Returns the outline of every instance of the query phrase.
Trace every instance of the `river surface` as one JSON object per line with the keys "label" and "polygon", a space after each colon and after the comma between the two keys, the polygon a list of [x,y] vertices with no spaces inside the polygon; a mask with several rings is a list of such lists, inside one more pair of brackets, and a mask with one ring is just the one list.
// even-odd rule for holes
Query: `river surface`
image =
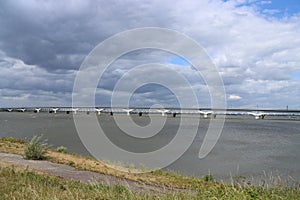
{"label": "river surface", "polygon": [[[275,118],[267,117],[263,120],[256,120],[251,117],[232,116],[226,118],[222,133],[217,143],[209,155],[203,159],[198,158],[199,149],[202,143],[210,122],[210,119],[201,119],[198,132],[192,144],[186,152],[176,161],[164,169],[174,171],[192,176],[200,177],[207,173],[211,173],[218,179],[226,180],[231,177],[243,176],[244,177],[254,177],[266,174],[271,174],[278,175],[284,178],[290,176],[300,182],[300,119],[295,118],[291,119],[287,117]],[[34,135],[38,135],[42,134],[48,139],[48,143],[54,148],[62,145],[68,148],[68,151],[83,155],[90,155],[82,143],[77,133],[74,123],[72,115],[63,113],[32,113],[0,112],[0,137],[13,137],[23,139],[29,139]],[[156,135],[150,138],[143,139],[130,137],[122,132],[114,122],[113,117],[107,114],[101,114],[98,118],[100,125],[111,141],[120,147],[128,151],[139,153],[143,153],[159,149],[170,142],[174,137],[179,126],[180,117],[168,117],[164,128]],[[149,117],[132,115],[132,120],[143,127],[149,123]],[[194,124],[186,124],[185,126],[187,137],[189,137],[189,131]],[[88,120],[93,114],[88,115],[81,113],[83,119]],[[195,116],[185,116],[188,117],[197,117]]]}

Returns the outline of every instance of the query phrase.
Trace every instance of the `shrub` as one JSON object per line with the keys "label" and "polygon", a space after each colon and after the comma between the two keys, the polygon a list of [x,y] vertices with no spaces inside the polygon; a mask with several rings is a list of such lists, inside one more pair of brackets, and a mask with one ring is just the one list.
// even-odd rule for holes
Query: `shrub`
{"label": "shrub", "polygon": [[24,159],[38,160],[42,160],[46,159],[45,155],[47,151],[48,147],[47,146],[46,140],[43,140],[42,142],[42,135],[38,136],[34,136],[29,143],[27,143],[24,149],[24,156],[23,154]]}
{"label": "shrub", "polygon": [[213,175],[209,173],[209,174],[204,175],[202,178],[203,180],[207,182],[214,181]]}
{"label": "shrub", "polygon": [[67,153],[67,147],[61,146],[60,146],[56,148],[56,152],[57,151],[61,153]]}

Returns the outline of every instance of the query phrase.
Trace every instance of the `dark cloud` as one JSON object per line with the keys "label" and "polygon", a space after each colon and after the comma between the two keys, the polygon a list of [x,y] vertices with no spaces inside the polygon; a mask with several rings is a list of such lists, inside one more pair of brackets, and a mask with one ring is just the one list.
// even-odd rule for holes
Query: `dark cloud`
{"label": "dark cloud", "polygon": [[0,20],[0,48],[9,56],[21,59],[27,64],[32,65],[37,65],[48,70],[63,69],[78,69],[84,57],[100,42],[114,34],[128,29],[143,26],[164,26],[163,23],[167,23],[160,15],[159,9],[155,9],[146,3],[119,1],[80,1],[76,2],[62,1],[58,2],[50,1],[39,2],[35,1],[19,2],[21,1],[1,1]]}
{"label": "dark cloud", "polygon": [[[107,38],[119,32],[134,28],[152,26],[170,28],[183,32],[197,41],[205,48],[218,68],[222,75],[227,93],[242,97],[235,106],[250,106],[258,103],[267,106],[271,106],[265,102],[276,99],[280,102],[273,105],[292,104],[297,107],[300,94],[296,89],[299,85],[299,79],[291,79],[291,74],[299,73],[300,67],[299,49],[300,43],[298,39],[300,30],[299,16],[295,15],[283,19],[269,18],[257,10],[257,3],[245,5],[236,1],[163,1],[106,1],[102,0],[94,1],[90,0],[84,1],[38,1],[34,0],[22,1],[0,1],[0,90],[2,97],[1,104],[32,104],[40,102],[44,104],[70,104],[74,79],[81,63],[87,54],[98,44]],[[173,55],[166,52],[149,50],[134,51],[122,56],[111,65],[100,80],[97,95],[100,103],[107,104],[110,100],[111,92],[119,79],[133,67],[151,62],[165,64],[184,76],[194,88],[201,103],[207,105],[207,88],[203,79],[190,66],[173,63],[169,63]],[[134,98],[137,104],[147,100],[151,103],[158,102],[176,104],[173,100],[173,96],[163,89],[153,85],[148,85],[137,91]],[[176,86],[176,80],[162,74],[151,73],[146,71],[141,71],[141,77],[146,78],[150,75],[166,78]],[[279,97],[285,97],[288,92],[295,94],[294,100]]]}
{"label": "dark cloud", "polygon": [[[67,15],[63,12],[60,13],[54,12],[57,7],[55,2],[49,3],[43,6],[43,3],[33,2],[28,1],[28,4],[20,4],[16,1],[6,1],[1,3],[0,21],[1,29],[0,35],[1,43],[1,49],[9,56],[21,59],[27,64],[32,65],[37,65],[48,70],[78,68],[84,56],[92,49],[95,44],[95,35],[84,23],[88,16],[84,15],[72,14]],[[69,5],[66,2],[64,6],[67,11]],[[80,19],[80,16],[86,19],[84,20]],[[48,5],[51,9],[46,9]],[[62,11],[63,7],[59,9]]]}

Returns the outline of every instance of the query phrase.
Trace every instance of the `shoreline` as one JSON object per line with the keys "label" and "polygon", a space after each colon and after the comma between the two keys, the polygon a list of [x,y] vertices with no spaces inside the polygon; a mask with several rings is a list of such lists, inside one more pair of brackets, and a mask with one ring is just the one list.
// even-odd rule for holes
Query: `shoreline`
{"label": "shoreline", "polygon": [[[252,192],[255,191],[256,197],[273,195],[274,191],[283,196],[290,195],[291,199],[300,198],[300,184],[296,183],[292,186],[285,185],[273,176],[273,185],[266,184],[257,186],[253,185],[249,182],[244,182],[220,183],[213,180],[212,176],[205,176],[201,178],[188,177],[159,170],[143,173],[135,174],[129,168],[127,172],[119,171],[103,162],[84,157],[66,153],[60,153],[53,150],[48,150],[46,161],[39,161],[25,160],[21,157],[26,142],[21,140],[10,138],[0,138],[0,165],[2,168],[11,166],[22,167],[21,171],[25,169],[32,169],[34,173],[41,174],[45,173],[59,177],[63,180],[77,180],[81,178],[85,183],[92,184],[98,183],[111,187],[115,187],[121,185],[125,187],[134,194],[145,194],[150,195],[150,199],[154,198],[156,195],[169,196],[165,199],[169,199],[170,194],[174,197],[182,195],[189,198],[205,194],[201,192],[206,191],[215,192],[219,190],[215,195],[222,191],[221,197],[227,194],[222,194],[226,191],[234,196],[237,195],[243,198],[253,195]],[[91,179],[95,178],[96,182],[90,181],[89,176]],[[95,177],[100,177],[99,183]]]}
{"label": "shoreline", "polygon": [[[196,138],[185,154],[173,164],[167,167],[165,170],[191,176],[200,177],[211,172],[217,180],[223,180],[230,183],[231,178],[241,175],[247,177],[254,176],[263,176],[265,170],[266,173],[275,172],[282,177],[287,177],[290,175],[300,181],[300,157],[298,145],[300,126],[299,121],[291,120],[283,120],[227,119],[220,138],[213,150],[205,159],[199,160],[198,156],[198,152],[209,124],[211,120],[201,120]],[[72,115],[59,114],[11,113],[13,114],[4,113],[0,115],[1,137],[12,137],[22,139],[30,138],[35,134],[43,134],[54,147],[65,145],[70,151],[82,156],[91,156],[81,141],[75,128]],[[109,133],[113,142],[122,147],[122,143],[126,144],[127,150],[136,152],[149,151],[158,149],[170,141],[176,132],[180,119],[171,117],[167,119],[167,123],[161,132],[157,136],[147,140],[132,140],[119,130],[113,121],[113,117],[106,115],[102,115],[98,118],[103,130]],[[128,158],[118,160],[110,160],[112,164],[130,165]],[[137,124],[144,124],[148,122],[147,117],[132,117]],[[186,128],[186,133],[189,133],[190,124]],[[140,166],[139,162],[133,165]]]}

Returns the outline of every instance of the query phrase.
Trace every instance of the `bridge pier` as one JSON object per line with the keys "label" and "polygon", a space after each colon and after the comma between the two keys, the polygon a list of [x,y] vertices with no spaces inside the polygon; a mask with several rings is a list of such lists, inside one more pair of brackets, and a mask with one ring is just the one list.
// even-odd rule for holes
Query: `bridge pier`
{"label": "bridge pier", "polygon": [[35,108],[34,113],[39,113],[41,109],[42,108]]}
{"label": "bridge pier", "polygon": [[126,112],[127,116],[130,116],[130,112],[134,110],[132,109],[122,109]]}
{"label": "bridge pier", "polygon": [[95,111],[96,111],[98,115],[101,115],[101,111],[105,110],[103,109],[97,109],[96,107]]}

